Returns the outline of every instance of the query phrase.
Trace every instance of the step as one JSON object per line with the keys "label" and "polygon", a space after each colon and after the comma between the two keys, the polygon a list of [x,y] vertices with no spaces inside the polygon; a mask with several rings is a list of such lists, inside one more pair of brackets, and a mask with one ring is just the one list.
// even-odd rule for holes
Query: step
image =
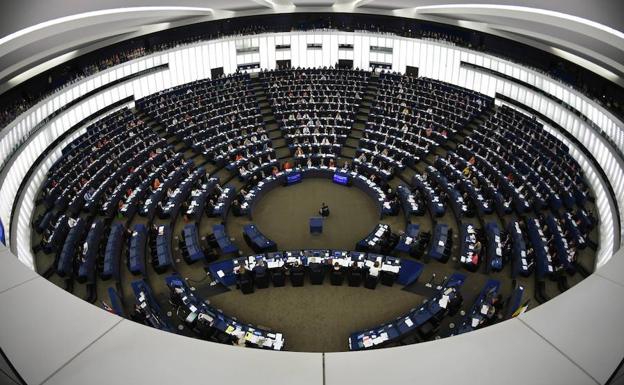
{"label": "step", "polygon": [[274,151],[276,152],[276,157],[279,159],[287,158],[291,157],[291,153],[288,147],[280,147],[282,148],[278,148]]}
{"label": "step", "polygon": [[272,147],[276,149],[279,148],[287,146],[286,139],[282,137],[279,137],[272,140]]}
{"label": "step", "polygon": [[342,147],[341,156],[347,158],[354,158],[356,153],[356,150],[352,148],[344,147]]}
{"label": "step", "polygon": [[461,136],[461,135],[454,134],[453,136],[449,137],[449,141],[450,140],[457,143],[464,143],[465,139],[465,136]]}
{"label": "step", "polygon": [[397,175],[406,185],[411,186],[411,182],[413,178],[416,173],[416,171],[411,168],[407,167],[399,173]]}
{"label": "step", "polygon": [[359,140],[363,135],[362,131],[353,129],[355,130],[351,130],[349,137],[352,138]]}
{"label": "step", "polygon": [[209,162],[207,158],[202,154],[197,154],[192,158],[193,162],[196,167],[202,167],[207,168],[205,167],[209,166]]}
{"label": "step", "polygon": [[448,141],[441,146],[441,147],[445,149],[447,151],[453,151],[453,152],[457,150],[458,146],[455,142],[449,141]]}
{"label": "step", "polygon": [[435,158],[437,154],[431,153],[430,153],[422,160],[429,165],[433,165],[434,161]]}
{"label": "step", "polygon": [[359,146],[359,139],[350,137],[346,139],[345,145],[350,146],[356,148]]}
{"label": "step", "polygon": [[229,171],[224,168],[215,171],[211,176],[211,177],[218,177],[221,184],[225,184],[225,181],[231,179],[232,175]]}
{"label": "step", "polygon": [[274,140],[280,138],[284,137],[283,136],[280,130],[274,130],[268,133],[268,135],[269,139]]}
{"label": "step", "polygon": [[238,190],[242,185],[242,184],[239,180],[235,174],[229,173],[228,176],[224,177],[225,178],[220,178],[222,184],[227,184],[232,185]]}

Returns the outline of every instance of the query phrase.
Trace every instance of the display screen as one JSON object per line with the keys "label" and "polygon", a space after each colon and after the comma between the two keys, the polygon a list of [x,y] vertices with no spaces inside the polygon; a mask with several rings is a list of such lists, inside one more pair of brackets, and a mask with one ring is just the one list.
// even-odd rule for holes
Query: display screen
{"label": "display screen", "polygon": [[344,185],[348,184],[349,179],[347,175],[343,174],[335,173],[333,177],[333,182],[334,182],[338,184]]}
{"label": "display screen", "polygon": [[298,173],[295,173],[287,175],[287,184],[289,185],[300,182],[302,178],[302,177],[301,173],[297,172]]}

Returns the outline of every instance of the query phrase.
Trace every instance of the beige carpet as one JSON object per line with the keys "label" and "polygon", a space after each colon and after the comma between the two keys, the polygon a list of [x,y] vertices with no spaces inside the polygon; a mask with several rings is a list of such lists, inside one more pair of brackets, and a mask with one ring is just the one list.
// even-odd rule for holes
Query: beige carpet
{"label": "beige carpet", "polygon": [[[254,209],[252,222],[256,224],[262,233],[275,242],[280,250],[305,249],[319,248],[353,250],[357,242],[368,235],[380,221],[375,203],[366,193],[356,187],[347,187],[335,184],[328,179],[310,178],[298,184],[285,187],[276,187],[263,196]],[[323,234],[309,234],[309,218],[317,215],[323,201],[329,206],[331,215],[324,220]],[[247,217],[237,218],[229,217],[228,222],[228,231],[231,236],[242,240],[242,226],[250,221]]]}
{"label": "beige carpet", "polygon": [[244,295],[239,291],[233,291],[215,296],[210,298],[211,303],[224,311],[227,315],[236,316],[241,321],[267,327],[283,333],[286,339],[286,349],[293,351],[312,352],[334,352],[348,350],[348,337],[353,332],[379,325],[405,313],[422,302],[423,297],[401,290],[402,286],[397,285],[390,287],[379,285],[374,291],[363,287],[331,286],[327,277],[324,285],[312,285],[308,283],[303,287],[293,287],[289,286],[278,288],[270,287],[266,289],[257,290],[252,294]]}

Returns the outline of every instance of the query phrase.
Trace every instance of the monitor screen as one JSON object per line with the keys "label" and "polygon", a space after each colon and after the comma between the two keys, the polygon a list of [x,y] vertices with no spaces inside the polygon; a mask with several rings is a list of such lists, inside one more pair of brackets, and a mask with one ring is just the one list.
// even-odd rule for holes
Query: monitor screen
{"label": "monitor screen", "polygon": [[298,173],[294,173],[287,175],[287,183],[288,185],[296,183],[301,181],[302,177],[301,173],[297,172]]}
{"label": "monitor screen", "polygon": [[333,182],[338,184],[345,185],[347,184],[349,180],[348,176],[343,174],[335,173],[333,177]]}

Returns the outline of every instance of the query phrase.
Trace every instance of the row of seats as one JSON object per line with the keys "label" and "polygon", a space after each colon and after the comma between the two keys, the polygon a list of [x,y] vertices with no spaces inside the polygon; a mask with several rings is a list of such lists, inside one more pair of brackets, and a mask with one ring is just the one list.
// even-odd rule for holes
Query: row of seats
{"label": "row of seats", "polygon": [[358,70],[308,69],[288,69],[260,73],[261,79],[267,90],[270,104],[292,154],[297,158],[317,157],[325,155],[333,157],[339,154],[355,120],[355,114],[361,102],[370,73]]}
{"label": "row of seats", "polygon": [[342,285],[346,277],[349,286],[356,287],[364,283],[364,287],[374,290],[378,282],[391,287],[398,278],[401,267],[401,259],[372,253],[320,250],[301,250],[303,251],[273,252],[246,257],[237,258],[233,260],[233,272],[235,276],[237,285],[243,293],[248,294],[254,292],[254,287],[260,289],[268,287],[270,282],[276,287],[284,286],[288,277],[291,285],[296,287],[303,286],[307,275],[311,284],[316,285],[323,284],[326,273],[329,272],[331,285]]}
{"label": "row of seats", "polygon": [[397,169],[401,170],[407,165],[414,165],[438,146],[445,143],[448,137],[462,129],[467,123],[493,103],[490,98],[466,89],[426,78],[414,78],[410,76],[387,73],[380,75],[381,83],[370,112],[367,123],[356,154],[361,162],[387,171],[391,176]]}
{"label": "row of seats", "polygon": [[216,165],[228,165],[233,169],[238,169],[257,159],[256,153],[258,149],[266,150],[270,145],[257,101],[252,91],[249,75],[243,74],[237,74],[213,80],[207,79],[186,84],[159,92],[137,101],[139,108],[161,124],[170,134],[175,135],[198,152],[202,153]]}

